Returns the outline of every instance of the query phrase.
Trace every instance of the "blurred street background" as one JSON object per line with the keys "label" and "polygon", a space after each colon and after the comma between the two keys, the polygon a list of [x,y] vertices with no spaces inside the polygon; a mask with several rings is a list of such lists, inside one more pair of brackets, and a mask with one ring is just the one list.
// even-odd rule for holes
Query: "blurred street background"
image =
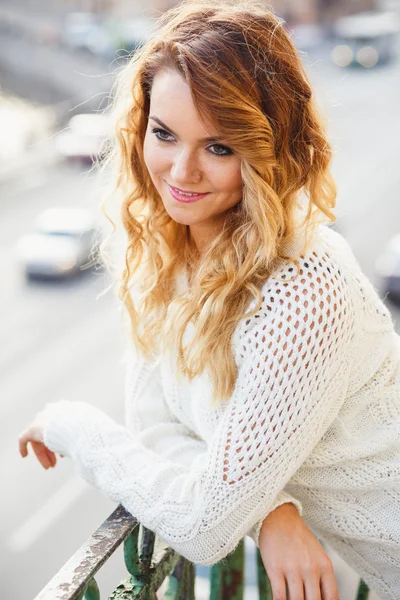
{"label": "blurred street background", "polygon": [[[32,456],[21,460],[17,446],[18,434],[45,404],[63,398],[88,401],[99,406],[120,422],[123,418],[123,346],[119,309],[112,292],[101,295],[111,281],[102,269],[86,268],[89,246],[82,241],[106,224],[99,208],[103,191],[90,161],[101,156],[102,143],[108,134],[107,118],[102,114],[108,105],[113,75],[123,66],[126,56],[150,36],[154,18],[173,4],[165,0],[0,0],[0,340],[0,389],[2,509],[0,519],[0,575],[2,600],[28,600],[33,598],[116,506],[77,478],[68,459],[60,460],[55,470],[44,471]],[[338,186],[337,228],[349,241],[361,266],[391,310],[399,332],[400,269],[400,51],[399,30],[400,0],[276,0],[272,5],[285,20],[314,85],[334,148],[334,173]],[[122,552],[118,551],[101,571],[98,580],[104,599],[125,575]],[[357,576],[334,556],[342,600],[354,600]],[[207,597],[206,569],[198,569],[198,599]],[[249,568],[246,600],[254,599],[255,572]],[[249,539],[248,549],[249,565],[255,550]]]}

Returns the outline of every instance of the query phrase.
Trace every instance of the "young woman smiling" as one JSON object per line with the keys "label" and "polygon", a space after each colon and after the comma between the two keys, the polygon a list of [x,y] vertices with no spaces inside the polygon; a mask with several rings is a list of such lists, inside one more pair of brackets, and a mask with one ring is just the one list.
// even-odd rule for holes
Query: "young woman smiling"
{"label": "young woman smiling", "polygon": [[115,104],[117,140],[112,159],[116,169],[116,190],[127,239],[124,268],[119,280],[120,295],[128,318],[130,343],[126,355],[126,426],[118,425],[100,410],[86,403],[61,401],[47,405],[20,436],[20,453],[26,457],[29,442],[45,469],[56,464],[56,453],[69,456],[85,479],[119,503],[182,555],[197,563],[210,565],[227,556],[247,533],[258,543],[276,600],[338,600],[338,592],[331,562],[316,536],[330,544],[384,600],[400,599],[400,429],[399,346],[390,314],[363,273],[344,239],[327,225],[334,220],[335,186],[329,172],[331,151],[314,104],[312,90],[292,42],[279,19],[258,0],[186,1],[161,17],[158,30],[121,73]]}

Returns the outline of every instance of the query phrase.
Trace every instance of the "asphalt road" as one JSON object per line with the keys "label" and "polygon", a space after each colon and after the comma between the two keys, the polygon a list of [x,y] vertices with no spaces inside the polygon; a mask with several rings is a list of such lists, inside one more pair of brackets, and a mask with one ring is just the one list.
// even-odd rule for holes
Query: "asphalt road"
{"label": "asphalt road", "polygon": [[75,476],[68,460],[61,460],[56,469],[46,472],[39,466],[33,456],[22,461],[17,452],[17,437],[19,432],[46,403],[63,398],[88,401],[105,408],[115,419],[123,421],[123,395],[122,342],[118,310],[112,292],[98,298],[109,283],[104,271],[85,272],[78,280],[57,284],[27,283],[18,268],[15,258],[15,243],[20,235],[30,230],[33,217],[44,206],[88,204],[88,177],[76,170],[57,165],[40,167],[36,166],[29,176],[11,181],[2,189],[0,275],[2,282],[0,332],[1,345],[0,362],[2,436],[0,441],[2,494],[2,517],[0,521],[0,537],[3,543],[0,577],[3,597],[8,600],[24,600],[33,596],[97,527],[113,508],[113,504],[92,491]]}
{"label": "asphalt road", "polygon": [[[44,207],[62,204],[94,205],[97,201],[95,181],[83,171],[49,159],[48,153],[43,160],[26,166],[3,182],[0,189],[0,277],[2,282],[0,300],[0,382],[2,435],[0,439],[2,495],[0,534],[2,544],[0,565],[1,595],[5,600],[27,600],[36,594],[114,508],[113,504],[79,480],[67,459],[61,460],[56,469],[45,472],[32,457],[22,460],[17,453],[17,435],[44,403],[63,398],[93,402],[121,421],[123,400],[122,338],[117,304],[111,292],[98,298],[109,282],[103,271],[89,273],[75,281],[63,284],[30,284],[25,281],[15,262],[14,246],[19,236],[30,229],[33,217]],[[339,186],[338,209],[339,226],[351,245],[365,273],[379,289],[374,264],[388,237],[400,230],[399,180],[400,118],[398,110],[400,91],[399,64],[371,71],[350,72],[337,70],[326,61],[314,62],[310,59],[309,71],[323,101],[335,150],[334,172]],[[118,551],[99,576],[103,598],[124,574],[122,555]],[[338,565],[338,578],[342,583],[342,600],[354,600],[354,581]],[[391,306],[398,330],[399,310]]]}

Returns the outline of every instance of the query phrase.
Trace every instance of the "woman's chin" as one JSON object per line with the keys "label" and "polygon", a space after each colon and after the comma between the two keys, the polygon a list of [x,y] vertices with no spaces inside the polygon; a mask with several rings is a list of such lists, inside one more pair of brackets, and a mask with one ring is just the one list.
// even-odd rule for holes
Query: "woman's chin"
{"label": "woman's chin", "polygon": [[187,226],[193,225],[202,220],[189,212],[191,212],[189,207],[184,205],[181,209],[179,206],[175,207],[168,206],[164,204],[165,209],[169,216],[176,222],[183,225],[189,225]]}

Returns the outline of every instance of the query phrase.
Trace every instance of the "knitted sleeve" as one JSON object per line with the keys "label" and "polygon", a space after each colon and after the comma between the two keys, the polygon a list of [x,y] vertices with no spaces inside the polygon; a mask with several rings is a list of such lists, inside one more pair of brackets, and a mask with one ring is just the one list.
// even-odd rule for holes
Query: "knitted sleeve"
{"label": "knitted sleeve", "polygon": [[[161,380],[159,363],[151,363],[138,355],[133,348],[129,348],[125,356],[126,371],[125,386],[125,406],[126,424],[128,428],[145,447],[176,463],[190,467],[194,459],[201,454],[207,452],[207,445],[205,441],[199,438],[185,425],[179,422],[170,411],[165,400]],[[293,503],[301,516],[303,507],[300,502],[283,489],[278,495],[268,513],[284,503]],[[247,534],[258,545],[260,532],[266,513]]]}
{"label": "knitted sleeve", "polygon": [[319,442],[340,410],[346,395],[348,378],[355,350],[355,316],[346,279],[328,257],[315,254],[312,264],[303,263],[299,275],[290,281],[270,281],[265,286],[263,304],[258,314],[249,320],[239,343],[240,362],[234,391],[221,416],[207,450],[198,454],[189,466],[181,465],[147,448],[128,431],[114,422],[102,412],[84,403],[55,403],[54,416],[45,427],[44,442],[51,450],[70,455],[84,478],[123,506],[145,526],[154,531],[173,548],[193,562],[206,565],[214,564],[233,551],[245,534],[271,510],[277,496]]}

